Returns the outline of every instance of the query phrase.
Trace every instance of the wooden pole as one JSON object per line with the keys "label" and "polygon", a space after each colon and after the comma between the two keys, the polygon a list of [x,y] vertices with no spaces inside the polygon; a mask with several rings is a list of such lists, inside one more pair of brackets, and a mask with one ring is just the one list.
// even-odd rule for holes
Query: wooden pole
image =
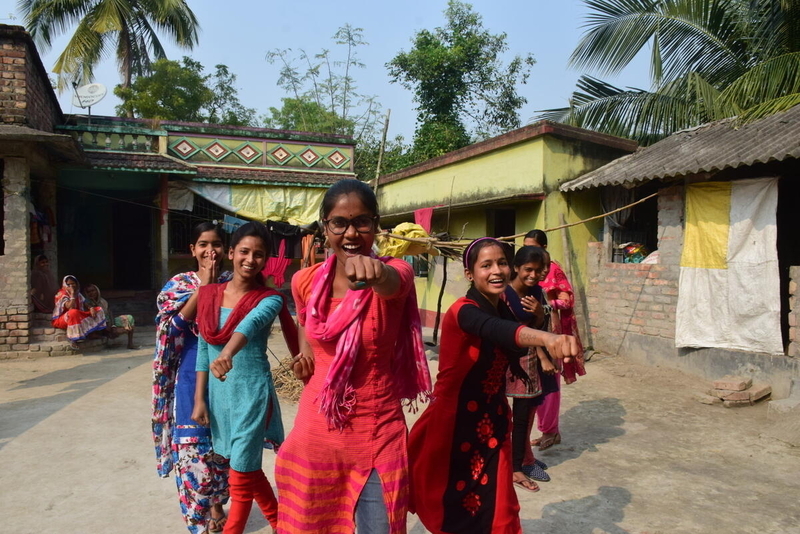
{"label": "wooden pole", "polygon": [[379,179],[381,172],[382,161],[385,148],[385,144],[388,131],[391,109],[388,108],[383,130],[381,142],[379,150],[378,159],[376,167],[375,179],[374,184],[373,191],[377,193]]}
{"label": "wooden pole", "polygon": [[588,312],[584,300],[576,289],[575,280],[573,276],[571,253],[567,229],[570,225],[567,224],[563,212],[560,216],[561,231],[563,254],[562,260],[565,273],[573,288],[573,314],[577,309],[581,309],[579,334],[582,329],[584,336],[583,340],[589,342],[588,331]]}

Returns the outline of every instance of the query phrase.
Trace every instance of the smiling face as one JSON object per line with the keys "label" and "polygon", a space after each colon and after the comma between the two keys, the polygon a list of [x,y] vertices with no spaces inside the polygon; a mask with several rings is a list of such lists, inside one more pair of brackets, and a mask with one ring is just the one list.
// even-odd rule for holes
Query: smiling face
{"label": "smiling face", "polygon": [[252,280],[263,270],[267,257],[267,251],[264,241],[260,237],[252,236],[245,236],[233,247],[229,250],[229,258],[233,264],[234,276],[246,280]]}
{"label": "smiling face", "polygon": [[544,271],[544,265],[539,262],[530,262],[514,268],[517,274],[517,277],[524,286],[530,288],[534,287],[543,279],[542,274]]}
{"label": "smiling face", "polygon": [[76,279],[72,278],[68,278],[65,283],[69,288],[71,288],[76,291],[79,289],[79,285]]}
{"label": "smiling face", "polygon": [[[354,224],[349,224],[342,235],[336,235],[331,229],[335,230],[330,223],[325,225],[324,229],[329,245],[336,255],[338,266],[343,267],[347,258],[358,255],[370,255],[375,236],[376,223],[373,221],[369,233],[361,233],[356,229]],[[346,219],[374,218],[376,214],[371,212],[364,204],[358,195],[354,193],[342,194],[337,198],[331,210],[324,216],[327,221]]]}
{"label": "smiling face", "polygon": [[466,277],[472,281],[475,288],[491,302],[496,305],[500,296],[505,290],[510,278],[511,269],[506,255],[499,245],[489,245],[480,249],[472,269],[465,269]]}
{"label": "smiling face", "polygon": [[190,250],[192,254],[199,263],[201,258],[204,258],[213,252],[216,254],[217,264],[218,268],[221,264],[224,256],[224,249],[222,240],[219,234],[214,229],[201,233],[196,243],[190,245]]}

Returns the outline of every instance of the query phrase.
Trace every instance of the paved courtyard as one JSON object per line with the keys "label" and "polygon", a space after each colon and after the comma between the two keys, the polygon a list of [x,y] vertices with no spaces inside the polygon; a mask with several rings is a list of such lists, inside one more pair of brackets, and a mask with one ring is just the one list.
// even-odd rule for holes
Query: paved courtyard
{"label": "paved courtyard", "polygon": [[[638,366],[618,357],[597,355],[587,365],[588,375],[565,389],[562,410],[562,444],[538,455],[550,466],[551,482],[542,484],[539,493],[519,492],[525,533],[593,534],[800,533],[800,451],[767,436],[766,404],[738,409],[701,405],[691,395],[707,386],[705,382],[676,371]],[[0,483],[4,497],[3,523],[7,532],[17,534],[126,533],[184,533],[172,479],[157,478],[149,429],[151,347],[137,351],[113,350],[86,355],[30,360],[0,360]],[[254,509],[247,532],[267,534],[271,529]],[[293,423],[295,404],[282,403],[287,431]],[[414,515],[408,521],[410,534],[426,533]],[[272,480],[274,453],[266,450],[264,467]],[[279,357],[285,352],[279,336],[273,341]]]}

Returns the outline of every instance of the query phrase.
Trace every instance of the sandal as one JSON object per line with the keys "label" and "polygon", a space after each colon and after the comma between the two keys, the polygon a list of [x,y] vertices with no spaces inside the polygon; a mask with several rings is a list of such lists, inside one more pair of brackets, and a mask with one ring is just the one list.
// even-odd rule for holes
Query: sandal
{"label": "sandal", "polygon": [[215,518],[211,518],[208,523],[208,528],[209,532],[222,532],[227,521],[227,516],[223,513],[222,517]]}
{"label": "sandal", "polygon": [[518,487],[524,490],[531,492],[538,492],[540,489],[537,483],[525,476],[522,480],[514,480],[513,482],[514,486]]}
{"label": "sandal", "polygon": [[521,471],[529,478],[533,480],[539,481],[546,482],[550,481],[550,476],[540,466],[533,464],[535,465],[522,465]]}
{"label": "sandal", "polygon": [[553,446],[561,443],[561,437],[559,432],[555,434],[543,436],[543,435],[539,442],[538,447],[540,451],[545,450]]}

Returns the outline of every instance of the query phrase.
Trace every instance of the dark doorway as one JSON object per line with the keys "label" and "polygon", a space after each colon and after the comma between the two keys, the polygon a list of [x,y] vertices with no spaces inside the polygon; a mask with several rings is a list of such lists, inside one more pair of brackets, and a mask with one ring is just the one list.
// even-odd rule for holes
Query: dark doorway
{"label": "dark doorway", "polygon": [[155,256],[152,247],[152,224],[153,212],[149,207],[125,202],[115,202],[113,206],[113,262],[114,284],[115,289],[126,289],[133,290],[150,289],[152,284],[152,261]]}
{"label": "dark doorway", "polygon": [[487,235],[494,237],[504,237],[516,234],[516,209],[491,209],[487,211]]}
{"label": "dark doorway", "polygon": [[796,176],[785,176],[779,180],[779,188],[777,218],[777,244],[780,274],[781,316],[781,326],[784,348],[788,347],[789,341],[789,318],[790,306],[789,295],[790,267],[800,265],[800,224],[798,224],[797,207],[797,200],[800,196],[800,179]]}

